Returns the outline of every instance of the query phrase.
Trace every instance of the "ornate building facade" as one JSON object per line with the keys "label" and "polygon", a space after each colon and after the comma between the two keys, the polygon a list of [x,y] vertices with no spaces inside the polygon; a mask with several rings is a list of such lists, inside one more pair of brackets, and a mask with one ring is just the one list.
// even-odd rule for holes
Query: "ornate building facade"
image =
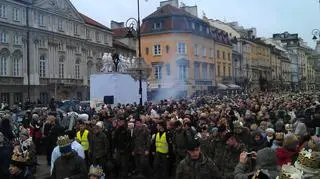
{"label": "ornate building facade", "polygon": [[69,0],[1,0],[0,5],[0,95],[1,100],[10,104],[22,102],[26,99],[29,92],[31,101],[40,101],[46,104],[50,98],[54,96],[58,99],[65,99],[76,98],[81,100],[88,98],[89,84],[89,77],[91,73],[99,72],[102,66],[102,59],[104,52],[112,52],[112,33],[110,29],[77,11]]}

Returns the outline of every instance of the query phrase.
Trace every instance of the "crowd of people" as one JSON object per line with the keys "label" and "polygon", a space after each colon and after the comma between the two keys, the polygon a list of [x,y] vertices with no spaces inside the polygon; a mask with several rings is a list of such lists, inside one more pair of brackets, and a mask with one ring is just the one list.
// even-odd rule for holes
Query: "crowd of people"
{"label": "crowd of people", "polygon": [[[74,124],[70,125],[70,114],[64,114],[53,106],[46,110],[29,110],[24,117],[22,122],[17,122],[14,117],[14,112],[9,109],[0,114],[0,178],[22,178],[33,179],[37,168],[37,156],[42,153],[46,154],[52,179],[78,178],[105,179],[149,178],[164,179],[168,178],[185,179],[212,179],[216,178],[231,179],[253,178],[252,177],[275,179],[279,175],[281,166],[289,163],[293,164],[301,150],[310,150],[320,153],[320,93],[262,93],[238,94],[230,96],[200,96],[187,99],[175,100],[164,100],[157,103],[146,102],[143,106],[131,104],[106,105],[98,112],[93,111],[84,115],[76,114],[72,120]],[[313,175],[304,175],[310,178],[319,178],[320,165]]]}

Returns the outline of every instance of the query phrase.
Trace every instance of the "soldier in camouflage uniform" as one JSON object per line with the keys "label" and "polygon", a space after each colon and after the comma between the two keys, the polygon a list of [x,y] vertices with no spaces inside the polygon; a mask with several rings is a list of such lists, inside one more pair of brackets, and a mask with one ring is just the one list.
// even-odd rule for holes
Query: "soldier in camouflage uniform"
{"label": "soldier in camouflage uniform", "polygon": [[200,152],[200,142],[197,140],[193,139],[189,139],[187,142],[187,151],[188,153],[185,159],[182,160],[178,166],[176,172],[176,179],[217,179],[221,178],[217,167],[213,161],[208,157],[207,157]]}

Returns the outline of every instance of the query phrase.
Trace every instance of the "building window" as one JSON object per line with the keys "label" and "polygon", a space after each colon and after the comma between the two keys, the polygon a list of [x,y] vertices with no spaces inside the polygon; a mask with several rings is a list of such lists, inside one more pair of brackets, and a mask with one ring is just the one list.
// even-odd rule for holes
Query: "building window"
{"label": "building window", "polygon": [[210,57],[213,58],[214,56],[214,52],[213,48],[210,48]]}
{"label": "building window", "polygon": [[205,57],[206,57],[206,48],[204,47],[202,47],[202,56]]}
{"label": "building window", "polygon": [[166,75],[168,76],[172,75],[171,74],[170,64],[166,64]]}
{"label": "building window", "polygon": [[217,50],[217,58],[220,59],[220,52],[221,51]]}
{"label": "building window", "polygon": [[187,79],[187,66],[185,65],[179,65],[178,68],[178,76],[179,78],[178,79],[182,81],[188,80]]}
{"label": "building window", "polygon": [[223,75],[225,78],[226,74],[226,68],[227,67],[223,66]]}
{"label": "building window", "polygon": [[185,43],[183,42],[179,42],[177,46],[177,50],[178,54],[186,54],[187,52],[187,48]]}
{"label": "building window", "polygon": [[192,22],[192,29],[195,30],[195,24],[196,23]]}
{"label": "building window", "polygon": [[8,93],[1,93],[0,96],[1,103],[2,102],[6,104],[10,104],[10,94]]}
{"label": "building window", "polygon": [[149,47],[145,48],[145,54],[148,55],[149,53],[149,48],[147,48]]}
{"label": "building window", "polygon": [[202,64],[202,79],[207,79],[207,64]]}
{"label": "building window", "polygon": [[64,47],[63,43],[59,42],[58,45],[58,50],[60,51],[64,51]]}
{"label": "building window", "polygon": [[108,35],[106,33],[104,36],[104,44],[108,44]]}
{"label": "building window", "polygon": [[153,24],[153,28],[154,30],[158,30],[162,28],[162,23],[161,22],[157,22]]}
{"label": "building window", "polygon": [[228,54],[228,60],[230,61],[231,60],[231,56],[229,52]]}
{"label": "building window", "polygon": [[13,57],[13,76],[20,76],[20,58],[18,57]]}
{"label": "building window", "polygon": [[76,60],[75,65],[75,77],[76,79],[80,79],[80,60],[78,60],[80,59]]}
{"label": "building window", "polygon": [[0,76],[7,76],[7,57],[5,56],[0,56]]}
{"label": "building window", "polygon": [[44,27],[45,26],[44,19],[44,17],[45,19],[44,14],[40,13],[38,15],[38,24],[40,27]]}
{"label": "building window", "polygon": [[16,21],[20,21],[20,9],[18,8],[13,8],[13,20]]}
{"label": "building window", "polygon": [[58,29],[59,31],[63,31],[63,21],[60,19],[58,19]]}
{"label": "building window", "polygon": [[87,39],[91,39],[91,33],[89,29],[86,29],[86,37]]}
{"label": "building window", "polygon": [[64,57],[60,57],[59,62],[59,78],[64,78]]}
{"label": "building window", "polygon": [[74,35],[79,35],[78,32],[78,24],[74,23],[73,25],[74,29]]}
{"label": "building window", "polygon": [[161,80],[162,78],[162,65],[158,64],[154,65],[153,64],[154,76],[155,80]]}
{"label": "building window", "polygon": [[199,28],[200,32],[204,31],[203,30],[203,26],[201,24]]}
{"label": "building window", "polygon": [[194,46],[194,55],[197,56],[198,54],[198,45],[196,43]]}
{"label": "building window", "polygon": [[3,43],[8,43],[7,38],[7,33],[5,32],[0,32],[0,42]]}
{"label": "building window", "polygon": [[194,76],[195,80],[201,79],[200,78],[200,64],[199,63],[195,63],[194,66]]}
{"label": "building window", "polygon": [[39,76],[42,78],[46,77],[46,70],[47,72],[46,67],[46,62],[47,64],[46,60],[46,56],[45,55],[41,55],[40,57],[39,70],[40,68],[39,72]]}
{"label": "building window", "polygon": [[6,14],[6,5],[4,4],[0,4],[0,18],[6,18],[7,17]]}
{"label": "building window", "polygon": [[170,49],[169,45],[166,45],[166,53],[168,54]]}
{"label": "building window", "polygon": [[218,65],[217,68],[217,75],[220,76],[220,65]]}
{"label": "building window", "polygon": [[157,44],[159,45],[154,45],[153,49],[154,53],[154,55],[161,55],[161,45]]}
{"label": "building window", "polygon": [[40,92],[40,100],[42,104],[48,104],[49,100],[49,96],[47,92]]}
{"label": "building window", "polygon": [[228,76],[231,77],[231,66],[228,66]]}
{"label": "building window", "polygon": [[23,101],[23,94],[21,93],[14,93],[14,103],[17,104],[24,102]]}
{"label": "building window", "polygon": [[209,28],[206,28],[207,35],[208,33],[209,35],[210,30],[209,32]]}
{"label": "building window", "polygon": [[214,75],[214,65],[210,65],[209,68],[209,79],[213,79]]}
{"label": "building window", "polygon": [[20,39],[19,35],[14,35],[13,38],[13,44],[16,45],[20,45]]}
{"label": "building window", "polygon": [[223,60],[225,60],[225,52],[223,52],[222,55]]}
{"label": "building window", "polygon": [[96,31],[95,35],[96,37],[96,41],[99,42],[100,42],[100,33]]}

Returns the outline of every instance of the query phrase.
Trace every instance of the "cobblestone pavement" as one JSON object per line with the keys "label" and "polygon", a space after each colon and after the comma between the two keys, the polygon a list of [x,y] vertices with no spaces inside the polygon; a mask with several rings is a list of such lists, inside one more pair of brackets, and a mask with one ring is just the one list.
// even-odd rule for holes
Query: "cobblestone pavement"
{"label": "cobblestone pavement", "polygon": [[39,165],[37,167],[37,171],[35,175],[36,178],[39,179],[45,179],[50,178],[50,176],[49,172],[50,168],[47,164],[46,160],[46,156],[43,155],[39,155],[38,158],[38,163]]}

